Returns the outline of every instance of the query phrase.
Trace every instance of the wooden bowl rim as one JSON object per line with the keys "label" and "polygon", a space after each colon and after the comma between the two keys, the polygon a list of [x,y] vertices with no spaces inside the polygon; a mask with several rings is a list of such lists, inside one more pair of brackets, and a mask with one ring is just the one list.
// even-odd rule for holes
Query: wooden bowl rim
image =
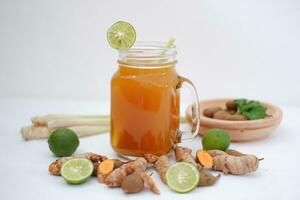
{"label": "wooden bowl rim", "polygon": [[[270,117],[263,119],[254,120],[240,121],[234,121],[215,119],[207,117],[203,115],[203,109],[201,105],[208,103],[214,102],[215,101],[219,102],[233,100],[231,99],[227,99],[223,98],[225,99],[212,99],[201,101],[199,102],[200,108],[200,116],[201,126],[210,127],[215,127],[236,130],[236,129],[241,130],[241,129],[246,130],[269,127],[280,122],[283,114],[281,109],[278,107],[272,104],[264,102],[260,102],[268,108],[273,110],[274,111],[271,117]],[[190,115],[191,111],[191,105],[189,105],[186,110],[186,115],[189,122],[190,123],[191,123],[191,119]]]}

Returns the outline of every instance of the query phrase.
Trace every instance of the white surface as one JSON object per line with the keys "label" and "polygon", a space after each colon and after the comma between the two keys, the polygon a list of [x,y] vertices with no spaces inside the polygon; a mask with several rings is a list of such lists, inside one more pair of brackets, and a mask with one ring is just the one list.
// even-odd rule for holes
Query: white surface
{"label": "white surface", "polygon": [[123,20],[129,21],[136,27],[138,40],[150,40],[167,41],[169,37],[173,36],[177,39],[176,44],[178,48],[178,72],[194,81],[202,99],[217,97],[245,97],[273,102],[275,104],[300,105],[300,62],[299,58],[300,34],[300,0],[294,0],[183,0],[153,0],[149,1],[137,0],[42,0],[0,0],[0,96],[57,99],[108,100],[109,94],[110,78],[117,67],[117,52],[107,45],[106,32],[109,26],[116,21]]}
{"label": "white surface", "polygon": [[[198,188],[192,192],[187,194],[178,194],[169,190],[166,185],[162,184],[156,173],[153,176],[161,191],[161,195],[157,196],[146,190],[141,193],[128,196],[123,193],[121,189],[111,189],[97,182],[95,178],[90,179],[86,184],[75,186],[66,184],[62,177],[51,176],[48,172],[48,166],[52,161],[56,159],[49,150],[46,140],[32,141],[25,142],[22,138],[19,132],[21,126],[28,124],[31,116],[48,113],[83,113],[87,114],[104,113],[108,113],[109,106],[105,103],[84,101],[80,102],[59,100],[55,101],[46,101],[30,99],[0,99],[0,117],[1,131],[0,150],[1,166],[0,175],[1,179],[0,184],[0,189],[1,199],[24,199],[29,200],[41,199],[45,200],[62,199],[70,199],[74,200],[81,199],[103,199],[105,195],[107,200],[112,199],[157,199],[192,199],[210,200],[213,199],[247,200],[260,199],[266,200],[281,199],[300,199],[300,194],[299,190],[300,148],[299,143],[300,139],[299,128],[299,120],[300,108],[294,107],[282,107],[284,115],[282,123],[278,130],[268,138],[261,141],[235,144],[233,143],[231,147],[244,152],[252,153],[265,158],[261,163],[257,172],[244,176],[223,175],[219,181],[215,186],[204,188]],[[80,144],[77,153],[91,151],[109,156],[115,156],[109,144],[109,134],[103,134],[101,135],[80,139]],[[183,145],[192,147],[194,151],[201,147],[199,139]]]}

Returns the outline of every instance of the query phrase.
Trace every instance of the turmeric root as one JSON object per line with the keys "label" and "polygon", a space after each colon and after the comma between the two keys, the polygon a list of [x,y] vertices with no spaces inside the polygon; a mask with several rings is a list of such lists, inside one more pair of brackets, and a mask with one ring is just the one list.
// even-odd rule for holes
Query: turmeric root
{"label": "turmeric root", "polygon": [[121,185],[122,188],[125,193],[137,193],[143,190],[144,186],[144,181],[140,175],[138,174],[133,174],[126,176],[123,181]]}
{"label": "turmeric root", "polygon": [[218,150],[219,155],[215,154],[214,155],[209,152],[211,152],[215,153],[215,150],[212,151],[208,151],[213,158],[213,169],[220,171],[222,171],[226,174],[230,173],[236,175],[241,175],[252,172],[256,171],[259,165],[259,159],[254,155],[244,155],[238,156],[230,155],[225,152],[221,154]]}
{"label": "turmeric root", "polygon": [[226,153],[233,156],[243,156],[247,154],[244,154],[238,151],[232,149],[228,149],[227,151],[226,149]]}
{"label": "turmeric root", "polygon": [[98,165],[96,173],[97,178],[99,181],[99,182],[103,183],[105,179],[114,169],[118,168],[128,162],[122,162],[121,160],[117,159],[106,159]]}
{"label": "turmeric root", "polygon": [[140,172],[142,173],[134,173],[129,175],[125,177],[121,185],[122,188],[124,192],[129,193],[136,193],[142,191],[144,187],[144,184],[146,184],[152,192],[156,194],[160,194],[160,192],[152,178],[149,174],[145,172]]}
{"label": "turmeric root", "polygon": [[142,158],[138,158],[135,160],[125,164],[118,168],[114,170],[110,173],[108,175],[104,180],[104,182],[107,186],[112,187],[120,187],[123,181],[126,176],[134,173],[134,172],[138,173],[139,172],[143,172],[145,171],[147,166],[147,162],[146,159]]}
{"label": "turmeric root", "polygon": [[145,157],[149,163],[154,164],[155,168],[155,170],[159,173],[161,180],[165,183],[167,183],[166,177],[166,173],[170,166],[169,160],[167,156],[161,156],[159,157],[155,155],[151,154],[145,154]]}
{"label": "turmeric root", "polygon": [[197,167],[198,167],[198,166],[193,156],[192,155],[192,150],[188,148],[184,147],[177,146],[176,145],[175,150],[176,161],[179,162],[184,161],[182,162],[187,162]]}
{"label": "turmeric root", "polygon": [[210,186],[216,183],[219,179],[221,175],[219,174],[216,176],[215,176],[209,172],[205,170],[200,170],[200,177],[199,186]]}
{"label": "turmeric root", "polygon": [[101,162],[107,158],[104,156],[89,152],[89,153],[80,154],[69,157],[63,157],[59,159],[58,159],[50,164],[48,169],[51,174],[53,175],[60,176],[60,171],[63,164],[67,161],[74,158],[85,158],[90,160],[94,163],[97,162]]}
{"label": "turmeric root", "polygon": [[223,151],[219,150],[208,150],[207,152],[213,157],[222,155],[226,155],[227,153]]}
{"label": "turmeric root", "polygon": [[143,180],[153,193],[158,194],[160,194],[160,192],[151,176],[147,173],[145,172],[141,172],[140,175]]}
{"label": "turmeric root", "polygon": [[212,157],[207,151],[203,150],[199,150],[198,152],[197,150],[196,156],[200,164],[204,167],[208,168],[212,168],[213,166],[213,159]]}

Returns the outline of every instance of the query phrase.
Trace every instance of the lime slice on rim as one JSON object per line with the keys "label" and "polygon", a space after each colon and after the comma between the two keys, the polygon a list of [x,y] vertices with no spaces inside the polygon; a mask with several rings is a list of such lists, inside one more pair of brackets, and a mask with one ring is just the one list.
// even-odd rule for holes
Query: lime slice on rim
{"label": "lime slice on rim", "polygon": [[107,39],[111,47],[116,48],[114,49],[125,48],[130,48],[134,43],[136,39],[136,33],[134,28],[130,23],[122,21],[118,21],[111,26],[107,32]]}
{"label": "lime slice on rim", "polygon": [[188,163],[184,162],[180,162],[173,165],[168,169],[166,174],[167,182],[168,186],[173,190],[180,193],[185,193],[190,191],[197,187],[199,182],[200,177],[198,169],[192,165]]}
{"label": "lime slice on rim", "polygon": [[86,181],[91,175],[93,171],[93,164],[90,160],[82,158],[74,158],[64,163],[61,169],[61,174],[66,181],[71,184],[80,184]]}

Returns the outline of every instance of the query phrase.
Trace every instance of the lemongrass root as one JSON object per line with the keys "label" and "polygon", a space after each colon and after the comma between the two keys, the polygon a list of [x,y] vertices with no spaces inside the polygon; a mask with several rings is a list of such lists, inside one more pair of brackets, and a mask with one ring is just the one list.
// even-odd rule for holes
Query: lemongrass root
{"label": "lemongrass root", "polygon": [[50,133],[48,130],[48,128],[44,126],[40,126],[28,125],[30,126],[26,126],[21,129],[21,133],[23,137],[25,140],[40,139],[44,139],[49,137]]}
{"label": "lemongrass root", "polygon": [[[32,126],[27,126],[22,128],[21,131],[21,133],[23,137],[25,140],[44,139],[48,138],[51,133],[46,126],[38,126],[30,125]],[[108,132],[109,130],[109,126],[105,125],[103,126],[81,126],[65,127],[74,131],[78,136],[79,137],[84,137],[98,134]]]}

